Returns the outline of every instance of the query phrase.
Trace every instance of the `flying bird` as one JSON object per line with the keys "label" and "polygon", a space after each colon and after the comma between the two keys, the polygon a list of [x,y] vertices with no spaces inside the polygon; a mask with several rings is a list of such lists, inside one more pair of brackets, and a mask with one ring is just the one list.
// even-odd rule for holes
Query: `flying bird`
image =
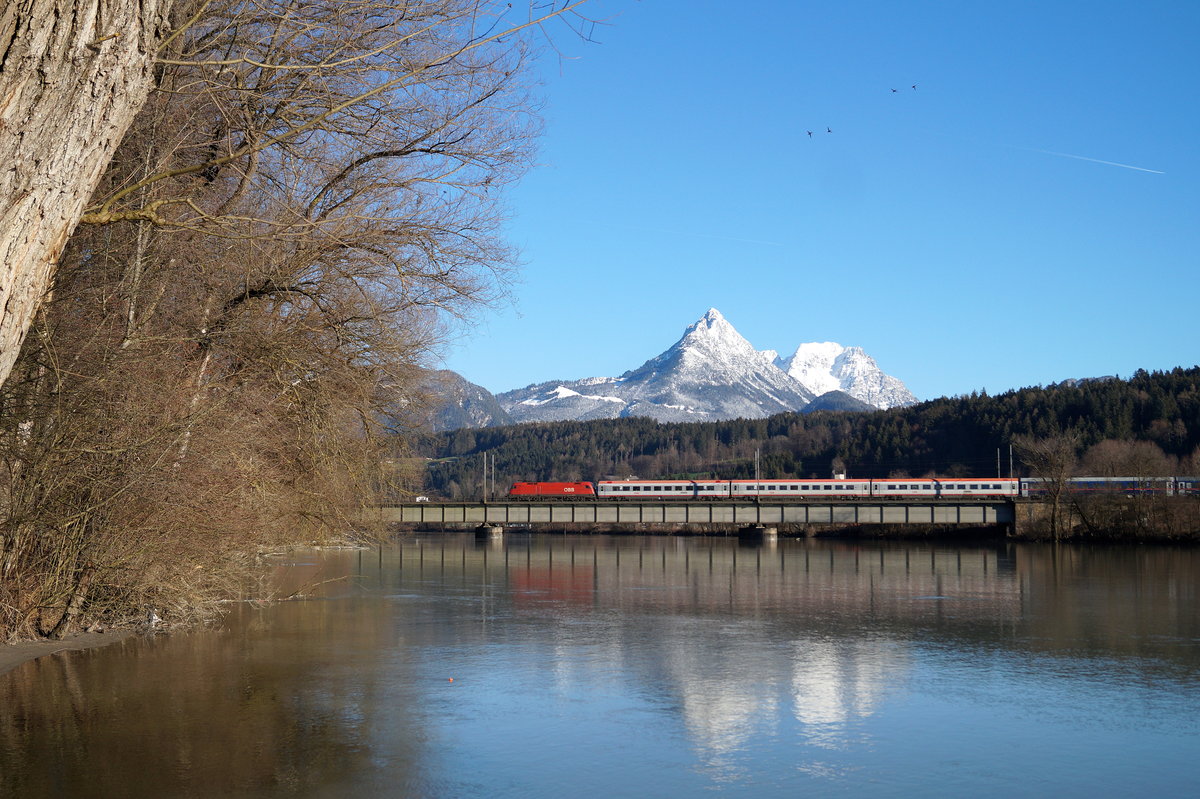
{"label": "flying bird", "polygon": [[914,90],[916,90],[918,85],[914,84],[910,87]]}
{"label": "flying bird", "polygon": [[893,88],[891,90],[892,93],[896,93],[897,91],[897,89]]}
{"label": "flying bird", "polygon": [[806,131],[808,136],[811,138],[813,136],[813,132],[811,130],[807,130],[809,131]]}
{"label": "flying bird", "polygon": [[832,133],[832,132],[831,128],[827,127],[827,133]]}

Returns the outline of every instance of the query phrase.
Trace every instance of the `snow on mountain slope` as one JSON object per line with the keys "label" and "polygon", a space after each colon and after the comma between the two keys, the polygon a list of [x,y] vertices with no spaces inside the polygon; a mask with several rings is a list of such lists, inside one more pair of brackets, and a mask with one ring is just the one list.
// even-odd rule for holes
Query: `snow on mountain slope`
{"label": "snow on mountain slope", "polygon": [[874,407],[883,409],[913,404],[918,400],[901,381],[884,373],[872,358],[859,347],[845,347],[834,342],[802,343],[791,357],[777,360],[776,364],[791,377],[818,395],[831,391],[841,391]]}
{"label": "snow on mountain slope", "polygon": [[758,351],[714,308],[684,330],[683,336],[667,350],[619,377],[595,377],[564,381],[550,381],[499,394],[497,400],[514,421],[580,420],[644,415],[662,421],[701,421],[737,418],[759,418],[782,412],[829,406],[813,402],[822,395],[836,391],[841,405],[848,404],[843,394],[879,409],[917,401],[900,381],[883,373],[862,349],[828,342],[801,345],[789,359],[781,359],[775,350]]}
{"label": "snow on mountain slope", "polygon": [[699,320],[687,328],[680,340],[664,352],[618,378],[587,378],[575,381],[553,381],[500,394],[497,399],[516,421],[646,416],[664,421],[700,421],[743,417],[756,418],[803,407],[816,397],[774,365],[775,353],[759,353],[716,309],[711,309]]}

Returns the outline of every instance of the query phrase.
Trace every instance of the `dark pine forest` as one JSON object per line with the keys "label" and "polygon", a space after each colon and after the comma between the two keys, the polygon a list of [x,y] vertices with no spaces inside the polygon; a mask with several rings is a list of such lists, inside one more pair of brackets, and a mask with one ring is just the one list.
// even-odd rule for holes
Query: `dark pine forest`
{"label": "dark pine forest", "polygon": [[447,498],[479,497],[483,488],[484,458],[494,459],[495,493],[504,493],[513,480],[595,480],[613,477],[734,479],[753,477],[756,450],[763,478],[823,478],[843,469],[849,477],[927,476],[976,477],[1031,473],[1009,449],[1014,442],[1062,437],[1074,446],[1079,474],[1137,468],[1141,474],[1193,474],[1200,470],[1200,367],[1159,372],[1138,371],[1130,379],[1106,378],[1026,388],[995,395],[979,392],[886,411],[789,413],[766,418],[694,423],[662,423],[643,418],[526,424],[484,429],[464,429],[430,436],[420,442],[417,453],[429,459],[424,490],[433,496]]}

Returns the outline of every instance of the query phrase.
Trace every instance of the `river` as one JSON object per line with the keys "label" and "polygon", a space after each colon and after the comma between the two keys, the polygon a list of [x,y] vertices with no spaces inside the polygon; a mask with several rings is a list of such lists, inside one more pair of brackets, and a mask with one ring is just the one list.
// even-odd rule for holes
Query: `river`
{"label": "river", "polygon": [[417,537],[377,550],[299,553],[279,559],[276,578],[307,596],[271,605],[238,604],[220,630],[132,638],[106,648],[40,658],[0,677],[0,795],[8,797],[343,797],[1040,796],[1191,796],[1200,757],[1200,550],[1168,547],[1064,546],[1001,543],[971,545],[791,540],[748,546],[727,538],[509,535],[492,543],[457,534]]}

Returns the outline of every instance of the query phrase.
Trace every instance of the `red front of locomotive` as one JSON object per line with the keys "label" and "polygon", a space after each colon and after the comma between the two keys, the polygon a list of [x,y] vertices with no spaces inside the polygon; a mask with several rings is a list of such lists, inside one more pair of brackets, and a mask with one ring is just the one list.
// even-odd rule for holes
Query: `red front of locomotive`
{"label": "red front of locomotive", "polygon": [[509,496],[519,498],[546,497],[595,497],[595,491],[592,483],[588,482],[517,482],[512,485],[509,492]]}

